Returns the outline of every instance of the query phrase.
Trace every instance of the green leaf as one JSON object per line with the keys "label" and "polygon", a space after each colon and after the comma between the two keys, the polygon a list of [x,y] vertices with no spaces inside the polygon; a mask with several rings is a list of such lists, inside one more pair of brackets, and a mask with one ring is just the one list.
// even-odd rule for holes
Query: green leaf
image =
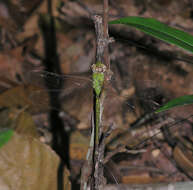
{"label": "green leaf", "polygon": [[161,112],[167,110],[168,110],[175,107],[179,106],[188,105],[193,103],[193,95],[184,95],[186,96],[182,96],[174,99],[170,101],[163,106],[154,112],[157,113]]}
{"label": "green leaf", "polygon": [[10,140],[13,135],[13,130],[9,129],[7,129],[0,132],[0,148]]}
{"label": "green leaf", "polygon": [[131,17],[127,17],[111,21],[109,24],[123,24],[131,26],[144,32],[161,40],[162,40],[171,44],[175,44],[175,45],[191,52],[193,52],[193,36],[185,32],[172,27],[170,27],[156,20],[157,19],[149,18],[137,17],[129,16]]}

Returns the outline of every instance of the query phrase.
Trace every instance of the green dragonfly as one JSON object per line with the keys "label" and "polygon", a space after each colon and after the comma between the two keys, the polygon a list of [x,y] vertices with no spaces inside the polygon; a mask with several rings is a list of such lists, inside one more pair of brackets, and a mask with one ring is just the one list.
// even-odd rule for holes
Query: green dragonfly
{"label": "green dragonfly", "polygon": [[[145,89],[143,93],[141,88],[141,94],[136,97],[138,89],[131,88],[121,90],[120,86],[121,82],[116,79],[118,78],[114,78],[107,84],[105,84],[106,92],[106,98],[104,104],[104,112],[103,124],[108,126],[113,123],[116,128],[112,134],[111,138],[107,140],[107,144],[108,150],[112,151],[117,149],[124,144],[129,149],[137,148],[138,149],[144,147],[152,142],[159,141],[163,141],[164,138],[160,129],[165,126],[169,128],[174,136],[180,133],[186,133],[184,127],[191,128],[192,122],[192,116],[190,112],[182,117],[178,115],[169,115],[169,113],[162,115],[155,115],[153,112],[159,105],[162,94],[158,91],[156,91],[156,86],[152,83],[150,86],[151,81],[143,81],[143,85],[149,85],[149,88]],[[64,111],[75,117],[81,122],[76,126],[80,129],[86,129],[90,128],[91,121],[93,97],[92,96],[93,91],[92,86],[92,73],[90,72],[79,74],[61,75],[45,71],[39,72],[34,71],[33,74],[37,81],[45,81],[50,84],[51,89],[47,91],[59,92],[60,100]],[[41,96],[42,91],[35,91],[31,96],[32,100],[36,96]],[[110,177],[115,181],[117,177],[116,173],[111,172]],[[58,89],[56,85],[61,86],[61,82],[64,87]],[[144,112],[138,110],[140,104]],[[149,97],[151,93],[155,95],[150,97]],[[124,83],[130,81],[122,81]],[[108,172],[108,164],[106,167]],[[41,85],[41,82],[37,83]]]}
{"label": "green dragonfly", "polygon": [[[184,119],[190,115],[187,114],[183,117],[175,116],[175,113],[170,117],[168,113],[166,114],[154,114],[154,110],[155,110],[162,104],[164,100],[164,96],[160,90],[157,90],[157,86],[159,88],[160,84],[156,85],[153,81],[138,81],[143,87],[148,86],[147,88],[141,89],[137,86],[132,85],[128,88],[124,89],[123,87],[125,83],[131,84],[131,80],[127,80],[122,81],[118,78],[114,77],[112,80],[105,84],[106,94],[106,98],[104,103],[103,120],[103,124],[107,126],[113,123],[119,128],[126,130],[130,127],[137,128],[141,126],[155,120],[156,124],[160,123],[166,120],[173,123],[177,120]],[[93,106],[93,101],[92,76],[91,72],[88,72],[80,74],[72,74],[62,75],[50,72],[44,71],[39,72],[33,71],[31,73],[34,79],[35,78],[39,86],[42,82],[42,86],[45,80],[49,84],[50,90],[39,90],[32,93],[31,96],[32,102],[37,96],[39,97],[43,91],[50,92],[58,92],[60,99],[63,111],[75,117],[79,122],[78,128],[82,129],[86,129],[90,124]],[[43,102],[48,100],[43,99],[39,104],[40,107]],[[63,87],[61,88],[57,88],[57,84],[59,87],[62,83]]]}
{"label": "green dragonfly", "polygon": [[[85,116],[81,110],[87,111],[87,119],[89,120],[89,116],[92,112],[93,91],[92,86],[92,74],[89,72],[81,74],[72,74],[62,75],[45,71],[40,72],[32,71],[32,77],[36,80],[35,84],[44,85],[44,81],[49,84],[50,89],[44,91],[51,92],[58,92],[60,97],[61,104],[63,104],[63,108],[66,112],[70,111],[72,115],[76,115],[76,112],[80,114],[79,120],[85,119]],[[109,120],[109,121],[113,122],[112,118],[113,114],[120,113],[127,115],[125,111],[130,112],[133,118],[132,120],[135,121],[134,117],[138,117],[142,114],[142,110],[137,110],[136,106],[138,106],[134,104],[143,104],[143,107],[145,107],[147,113],[154,111],[159,106],[160,102],[157,102],[156,97],[147,97],[147,98],[143,95],[135,96],[135,92],[136,90],[134,86],[132,86],[126,89],[121,89],[124,84],[119,80],[119,81],[115,78],[107,83],[105,83],[106,95],[107,98],[104,103],[104,113]],[[42,91],[35,91],[31,96],[32,100],[37,98],[36,97],[41,95]],[[152,86],[147,90],[152,91],[157,91]],[[57,84],[59,87],[62,83],[63,87],[61,88],[57,88]],[[158,92],[150,92],[157,96]],[[146,81],[143,83],[151,83],[151,81]],[[127,82],[131,83],[129,80],[123,83]]]}

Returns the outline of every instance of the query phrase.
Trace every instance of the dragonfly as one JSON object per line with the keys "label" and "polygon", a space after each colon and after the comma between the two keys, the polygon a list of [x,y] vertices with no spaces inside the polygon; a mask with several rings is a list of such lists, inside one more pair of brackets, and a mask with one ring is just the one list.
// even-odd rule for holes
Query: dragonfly
{"label": "dragonfly", "polygon": [[[115,129],[107,140],[108,151],[117,154],[122,151],[122,147],[129,149],[137,149],[136,154],[143,154],[143,148],[149,144],[159,141],[163,141],[164,139],[161,129],[165,127],[169,128],[176,137],[181,133],[185,136],[187,135],[183,127],[187,127],[189,132],[193,121],[191,113],[190,112],[182,117],[180,117],[174,114],[166,113],[168,114],[155,115],[153,111],[162,103],[160,99],[164,99],[164,95],[157,91],[155,84],[151,81],[143,81],[143,84],[150,85],[144,92],[136,97],[136,91],[133,86],[126,90],[122,90],[120,87],[120,81],[115,77],[107,84],[105,88],[107,92],[104,107],[104,113],[103,124],[108,126],[112,124],[115,125]],[[60,93],[60,100],[63,105],[63,110],[78,118],[80,122],[77,127],[82,130],[88,128],[90,125],[92,110],[92,80],[90,72],[79,75],[75,74],[66,75],[43,71],[39,72],[33,71],[31,76],[36,77],[36,80],[46,80],[52,88],[46,91],[55,91]],[[107,157],[106,160],[105,167],[110,176],[108,177],[115,183],[119,183],[117,171],[109,171],[109,167],[113,167],[111,162]],[[31,96],[32,100],[36,96],[41,96],[41,94],[44,90],[35,92]],[[138,110],[140,113],[136,112],[140,103],[144,110]],[[63,88],[55,88],[59,83],[63,83]],[[121,81],[124,83],[128,83],[129,81]],[[76,113],[80,113],[81,114],[77,117]],[[120,118],[124,118],[122,122]],[[159,173],[161,170],[155,172]],[[132,117],[129,120],[128,117]],[[151,97],[147,97],[151,95]]]}
{"label": "dragonfly", "polygon": [[[104,103],[104,114],[103,123],[106,127],[113,123],[119,128],[123,130],[128,130],[129,127],[135,129],[155,121],[155,124],[159,126],[158,128],[163,125],[174,123],[181,119],[184,119],[185,117],[180,118],[174,114],[170,117],[169,113],[165,114],[154,114],[154,110],[164,103],[164,95],[160,90],[156,89],[159,88],[160,84],[156,85],[152,80],[143,81],[143,86],[149,86],[145,89],[139,89],[131,83],[131,80],[127,80],[122,81],[116,76],[107,84],[105,84],[106,96]],[[79,74],[68,74],[70,75],[51,73],[53,72],[41,71],[32,71],[31,74],[37,81],[41,81],[46,80],[46,84],[48,82],[51,88],[48,90],[39,90],[32,93],[31,96],[32,101],[44,91],[60,92],[60,100],[64,111],[75,117],[79,121],[80,125],[77,127],[83,129],[87,128],[90,124],[93,106],[93,101],[92,78],[90,72]],[[124,83],[130,84],[130,88],[123,89]],[[63,87],[58,89],[56,88],[57,84],[63,83]],[[142,81],[139,82],[142,84]],[[188,117],[187,113],[186,117]]]}
{"label": "dragonfly", "polygon": [[[67,111],[68,107],[77,106],[77,109],[75,108],[78,112],[83,106],[82,104],[87,104],[92,110],[92,82],[91,73],[85,73],[81,75],[73,74],[66,75],[62,75],[50,72],[45,71],[39,72],[34,71],[31,73],[37,82],[39,77],[39,81],[46,80],[46,83],[49,83],[50,89],[46,91],[53,92],[60,92],[60,98],[61,102],[64,102],[64,110]],[[147,103],[152,104],[148,107],[158,107],[159,103],[152,99],[146,99],[143,97],[134,98],[134,94],[135,90],[132,85],[129,89],[121,90],[115,79],[113,79],[105,86],[107,99],[106,98],[107,103],[104,102],[104,114],[107,108],[107,115],[111,115],[116,112],[121,112],[120,108],[121,102],[125,106],[127,106],[127,109],[133,112],[136,110],[133,100],[140,99]],[[41,95],[42,91],[33,92],[31,96],[32,99],[36,97]],[[60,89],[57,89],[56,86],[62,83],[64,88]],[[109,105],[113,105],[110,110],[109,109]],[[76,99],[79,99],[77,104]],[[148,83],[149,81],[145,81]]]}

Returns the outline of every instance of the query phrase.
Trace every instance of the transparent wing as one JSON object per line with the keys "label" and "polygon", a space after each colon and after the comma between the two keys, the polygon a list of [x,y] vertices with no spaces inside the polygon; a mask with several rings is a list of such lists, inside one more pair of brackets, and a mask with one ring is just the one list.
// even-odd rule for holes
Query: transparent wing
{"label": "transparent wing", "polygon": [[[152,112],[168,100],[164,95],[163,90],[160,89],[160,84],[157,84],[153,81],[149,80],[137,81],[133,84],[128,80],[120,81],[115,78],[105,85],[106,93],[106,98],[104,104],[104,120],[105,124],[116,122],[119,127],[123,128],[127,128],[130,126],[134,128],[137,128],[155,120],[155,124],[168,120],[167,122],[174,122],[180,119],[188,117],[188,114],[181,118],[175,114],[171,114],[167,113],[157,115]],[[32,71],[31,73],[33,78],[37,85],[41,85],[45,87],[46,83],[49,86],[50,90],[35,91],[31,96],[32,100],[38,99],[35,97],[40,97],[43,91],[50,92],[60,92],[60,97],[62,106],[65,111],[77,117],[76,113],[81,115],[77,116],[80,121],[85,119],[89,121],[92,110],[92,85],[91,74],[89,73],[78,75],[79,74],[67,75],[61,75],[45,71],[41,72]],[[43,104],[44,100],[38,104]],[[125,86],[128,88],[123,88]],[[38,103],[34,101],[36,104]],[[86,112],[86,114],[82,114]]]}
{"label": "transparent wing", "polygon": [[[49,100],[43,99],[39,102],[35,101],[40,97],[41,97],[41,93],[46,92],[48,93],[48,97],[50,98],[50,93],[57,93],[59,97],[62,109],[57,111],[63,111],[67,112],[78,119],[79,120],[87,120],[91,119],[89,118],[91,113],[92,105],[92,97],[91,80],[88,73],[81,75],[74,74],[72,75],[60,75],[58,74],[45,71],[37,72],[39,71],[32,71],[30,74],[30,82],[31,80],[34,85],[37,85],[43,87],[43,89],[32,93],[31,96],[32,101],[34,101],[34,104],[43,104],[44,102],[48,102],[49,104]],[[59,109],[57,108],[52,106],[50,109]]]}
{"label": "transparent wing", "polygon": [[[46,84],[49,88],[48,92],[60,92],[61,96],[64,100],[66,97],[75,93],[81,98],[80,94],[76,93],[79,91],[84,90],[85,96],[87,90],[90,95],[87,95],[87,97],[92,96],[92,83],[91,74],[89,73],[84,74],[80,75],[75,74],[67,75],[62,75],[45,71],[40,72],[34,71],[30,73],[31,75],[30,83],[33,82],[33,84],[40,86],[40,85],[44,88],[46,88]],[[140,94],[138,97],[134,96],[136,92],[136,91],[135,87],[131,86],[125,89],[123,89],[123,88],[116,79],[113,79],[105,85],[105,89],[107,94],[106,97],[107,97],[106,101],[109,102],[111,98],[112,99],[116,99],[120,101],[124,102],[125,106],[127,106],[134,111],[135,109],[134,101],[139,100],[143,101],[145,107],[149,105],[151,112],[153,108],[154,107],[158,107],[159,103],[158,105],[158,101],[153,99],[155,95],[147,96],[146,96],[145,92],[144,94]],[[35,97],[36,93],[39,94],[40,92],[39,90],[38,92],[34,92],[34,94],[32,94],[32,98]],[[150,83],[153,81],[143,81],[144,85],[146,83]],[[129,82],[125,80],[123,83],[127,83]]]}

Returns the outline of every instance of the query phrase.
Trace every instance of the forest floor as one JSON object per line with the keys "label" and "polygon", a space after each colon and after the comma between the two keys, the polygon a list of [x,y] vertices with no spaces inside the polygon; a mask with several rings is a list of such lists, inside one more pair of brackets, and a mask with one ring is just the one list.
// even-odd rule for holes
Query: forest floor
{"label": "forest floor", "polygon": [[[102,14],[102,3],[97,0],[72,1],[68,0],[53,0],[50,9],[46,0],[23,1],[9,0],[0,2],[0,23],[1,27],[0,48],[0,126],[7,128],[11,127],[20,135],[29,135],[50,146],[68,166],[69,170],[65,169],[70,177],[73,189],[78,189],[80,182],[80,172],[88,150],[90,134],[92,110],[92,95],[91,66],[95,61],[96,42],[94,26],[89,16],[89,10],[97,14]],[[108,85],[107,97],[104,104],[103,125],[107,127],[112,124],[115,128],[112,133],[106,140],[105,162],[104,167],[107,184],[147,184],[189,181],[193,180],[193,111],[192,106],[186,106],[168,111],[158,115],[152,114],[154,110],[173,98],[188,94],[193,94],[193,85],[192,81],[193,71],[193,59],[192,55],[172,45],[167,44],[142,33],[132,28],[118,25],[109,27],[109,35],[116,40],[109,47],[113,76],[111,81]],[[178,1],[170,0],[149,1],[143,0],[109,0],[110,7],[109,20],[126,16],[133,16],[152,17],[164,23],[193,34],[193,3],[189,0]],[[43,162],[42,154],[37,154],[38,159]],[[66,184],[70,188],[68,177],[65,176]],[[44,175],[46,171],[40,168],[39,172]],[[14,148],[21,145],[13,144]],[[4,185],[0,181],[0,187]],[[58,115],[54,116],[55,111]]]}

